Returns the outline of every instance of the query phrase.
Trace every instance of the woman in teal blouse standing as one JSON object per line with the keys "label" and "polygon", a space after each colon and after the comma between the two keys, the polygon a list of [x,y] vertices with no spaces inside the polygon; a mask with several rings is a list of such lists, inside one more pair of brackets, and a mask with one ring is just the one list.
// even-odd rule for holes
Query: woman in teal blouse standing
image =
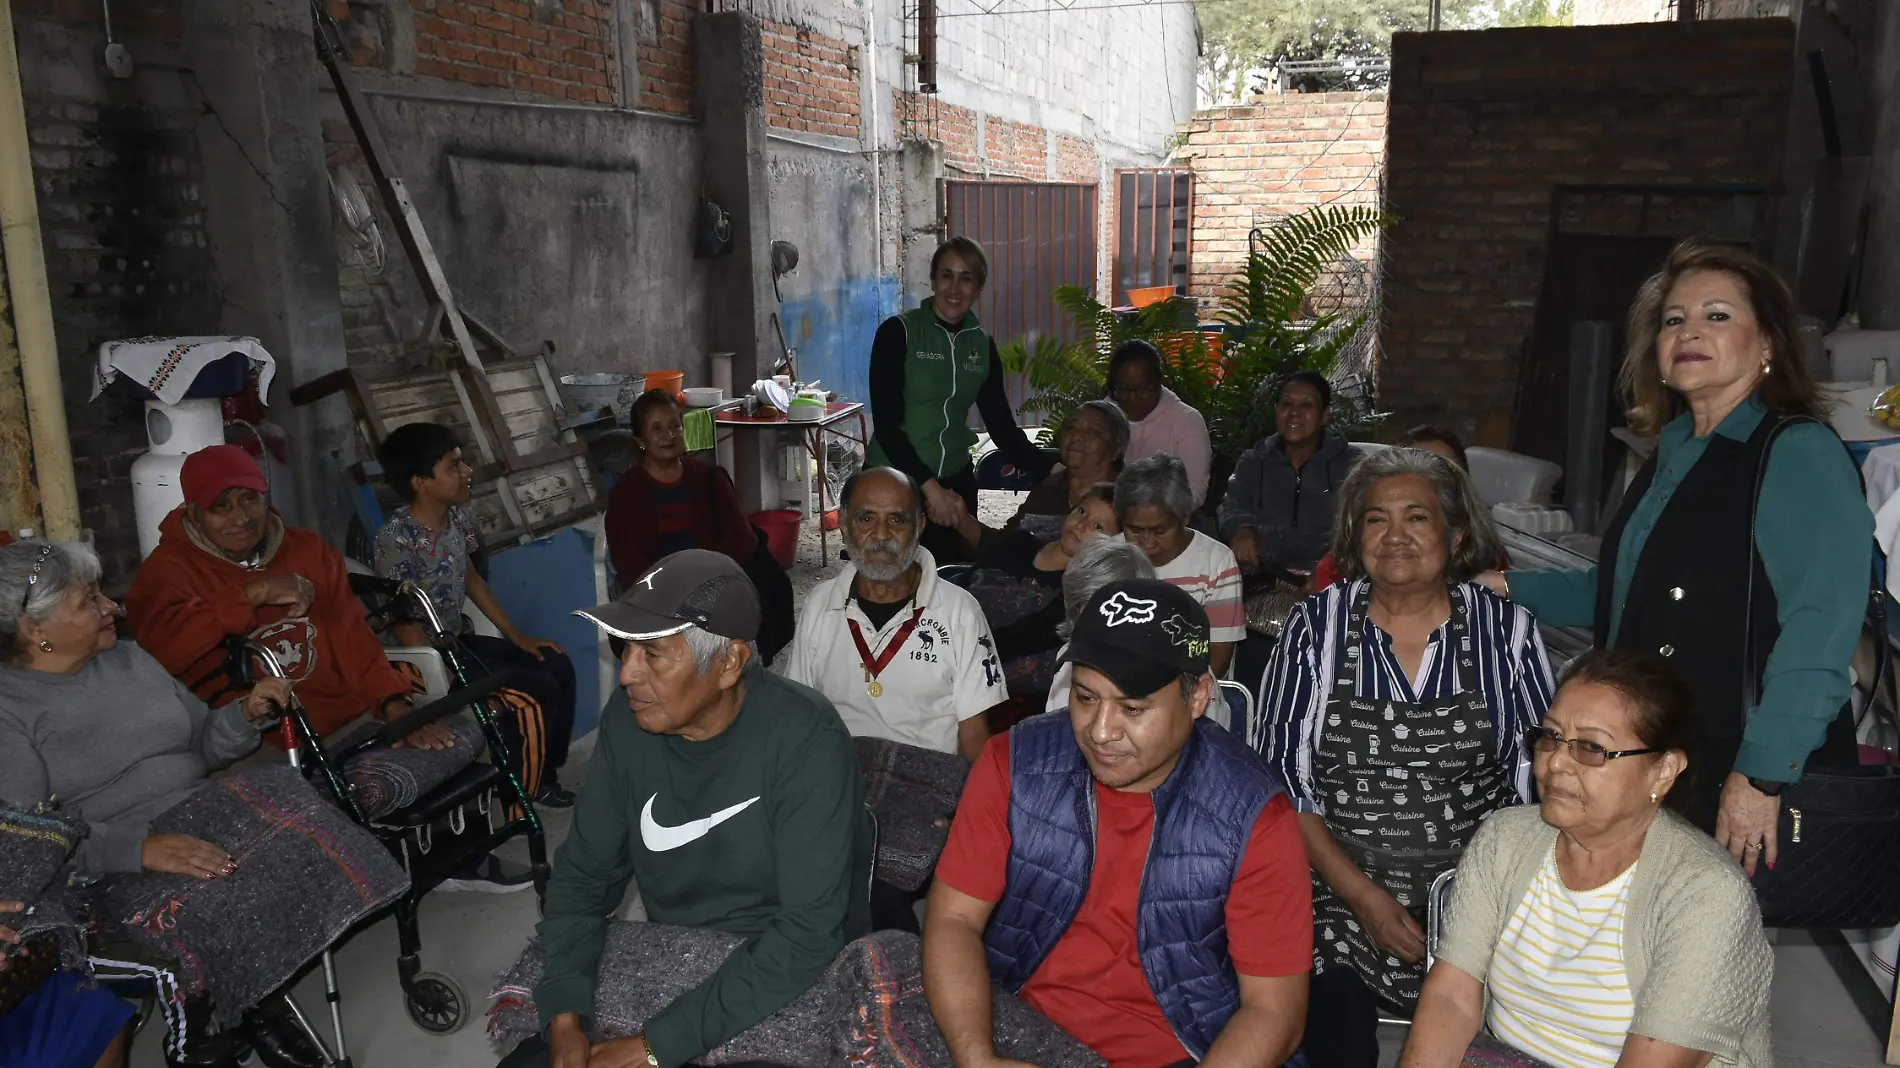
{"label": "woman in teal blouse standing", "polygon": [[1594,568],[1489,573],[1480,580],[1554,626],[1593,625],[1599,647],[1647,649],[1665,657],[1692,683],[1701,707],[1688,791],[1676,791],[1683,813],[1737,857],[1752,876],[1758,860],[1774,865],[1779,793],[1811,764],[1847,764],[1855,760],[1852,718],[1842,714],[1852,690],[1849,668],[1866,610],[1873,525],[1853,461],[1824,419],[1826,407],[1798,355],[1794,302],[1784,282],[1757,258],[1742,249],[1693,240],[1680,244],[1638,294],[1629,317],[1629,347],[1620,377],[1633,430],[1660,434],[1656,454],[1627,492]]}

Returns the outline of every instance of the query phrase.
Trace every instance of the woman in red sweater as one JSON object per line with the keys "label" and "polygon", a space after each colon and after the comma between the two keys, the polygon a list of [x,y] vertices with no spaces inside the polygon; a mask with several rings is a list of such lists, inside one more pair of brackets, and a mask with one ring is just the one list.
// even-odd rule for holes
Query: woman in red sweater
{"label": "woman in red sweater", "polygon": [[634,439],[641,449],[637,461],[616,481],[610,493],[605,522],[610,559],[621,585],[633,582],[662,557],[684,549],[699,548],[722,552],[736,561],[752,579],[760,597],[762,617],[757,643],[766,663],[794,634],[793,593],[788,576],[767,548],[764,537],[749,522],[730,476],[721,468],[686,456],[682,417],[671,393],[651,389],[634,401],[631,411]]}

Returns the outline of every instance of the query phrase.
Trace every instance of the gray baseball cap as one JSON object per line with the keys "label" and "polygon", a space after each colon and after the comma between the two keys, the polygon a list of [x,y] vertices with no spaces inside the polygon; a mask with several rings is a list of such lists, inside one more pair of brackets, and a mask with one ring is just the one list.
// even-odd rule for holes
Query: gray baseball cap
{"label": "gray baseball cap", "polygon": [[662,558],[634,581],[616,601],[571,613],[586,619],[616,637],[627,640],[647,640],[680,633],[692,625],[725,638],[748,641],[756,639],[762,613],[756,589],[737,563],[721,552],[689,548]]}

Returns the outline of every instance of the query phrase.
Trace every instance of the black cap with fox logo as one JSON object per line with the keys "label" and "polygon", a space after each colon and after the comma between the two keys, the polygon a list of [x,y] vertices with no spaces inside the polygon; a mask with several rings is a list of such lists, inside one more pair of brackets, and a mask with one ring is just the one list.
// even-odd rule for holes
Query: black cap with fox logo
{"label": "black cap with fox logo", "polygon": [[1171,584],[1157,579],[1131,579],[1108,584],[1092,597],[1077,620],[1062,662],[1087,666],[1107,676],[1128,697],[1146,697],[1184,676],[1199,676],[1209,672],[1210,628],[1206,611],[1191,595]]}
{"label": "black cap with fox logo", "polygon": [[760,601],[752,581],[730,557],[714,550],[688,549],[664,557],[631,583],[617,601],[573,612],[621,639],[639,641],[680,633],[691,625],[728,639],[751,641],[756,639],[761,617]]}

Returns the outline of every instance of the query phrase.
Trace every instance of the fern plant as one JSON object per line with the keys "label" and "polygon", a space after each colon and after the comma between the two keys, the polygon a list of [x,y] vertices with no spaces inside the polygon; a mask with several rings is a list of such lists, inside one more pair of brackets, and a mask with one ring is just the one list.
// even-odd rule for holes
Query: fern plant
{"label": "fern plant", "polygon": [[[1207,419],[1216,485],[1224,486],[1224,477],[1241,453],[1274,431],[1274,395],[1288,375],[1305,370],[1332,376],[1339,357],[1365,325],[1365,315],[1303,317],[1307,296],[1329,267],[1363,239],[1395,221],[1395,217],[1371,208],[1327,205],[1294,215],[1253,233],[1248,258],[1223,284],[1212,315],[1222,337],[1218,357],[1209,345],[1196,301],[1178,296],[1122,317],[1078,287],[1062,286],[1052,296],[1074,325],[1074,342],[1045,337],[1004,346],[1000,352],[1006,371],[1026,377],[1028,392],[1022,409],[1041,413],[1049,425],[1056,425],[1085,400],[1106,396],[1106,364],[1119,344],[1137,338],[1155,343],[1167,359],[1166,385]],[[1381,421],[1359,389],[1335,392],[1333,424],[1353,438],[1371,432]]]}

